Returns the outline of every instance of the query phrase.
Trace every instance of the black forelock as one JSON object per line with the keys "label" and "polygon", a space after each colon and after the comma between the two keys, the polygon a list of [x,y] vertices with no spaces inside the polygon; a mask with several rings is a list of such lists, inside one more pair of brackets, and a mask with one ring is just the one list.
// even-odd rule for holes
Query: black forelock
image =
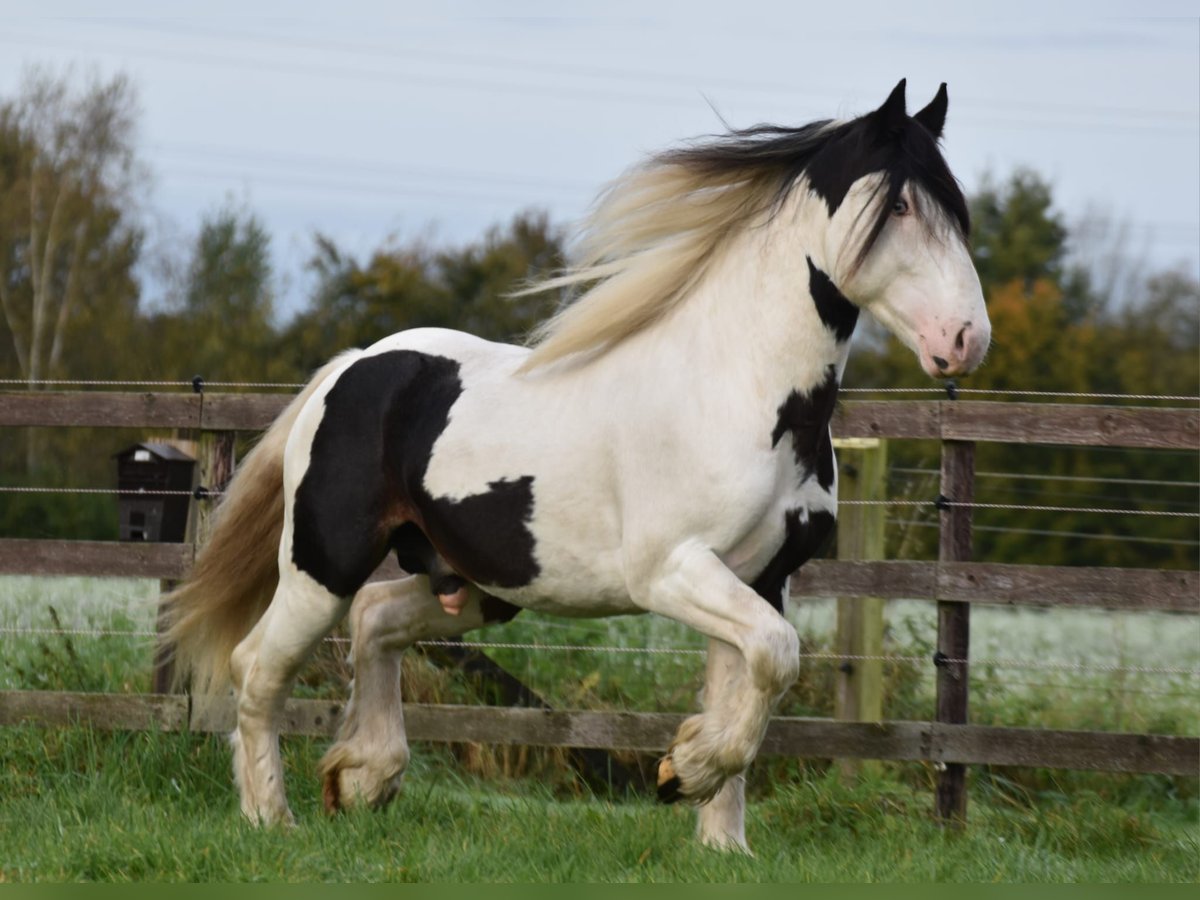
{"label": "black forelock", "polygon": [[860,264],[878,239],[905,184],[911,183],[923,191],[966,239],[970,233],[970,222],[966,199],[937,145],[937,139],[917,119],[909,117],[898,127],[885,127],[874,112],[840,124],[825,119],[794,128],[765,124],[739,129],[659,155],[658,162],[682,167],[726,182],[737,181],[774,183],[773,212],[780,209],[804,176],[809,189],[824,200],[831,216],[837,211],[852,184],[866,175],[880,172],[882,197],[857,257]]}

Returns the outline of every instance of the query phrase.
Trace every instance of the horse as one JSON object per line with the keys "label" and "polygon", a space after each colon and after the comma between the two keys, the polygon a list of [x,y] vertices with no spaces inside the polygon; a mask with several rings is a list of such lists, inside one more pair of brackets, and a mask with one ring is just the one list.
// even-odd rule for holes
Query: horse
{"label": "horse", "polygon": [[[859,313],[865,309],[913,350],[923,370],[934,378],[969,372],[980,364],[990,341],[990,324],[968,248],[969,209],[939,147],[948,105],[946,86],[919,113],[908,115],[902,80],[879,108],[859,117],[793,126],[759,125],[692,140],[649,157],[607,187],[584,222],[572,265],[527,289],[575,293],[523,346],[495,343],[448,329],[409,329],[336,357],[318,371],[239,465],[188,581],[169,597],[169,641],[194,690],[210,693],[233,686],[238,716],[231,740],[241,811],[257,824],[292,822],[277,739],[283,706],[302,663],[348,613],[354,678],[343,722],[321,765],[325,807],[383,806],[396,794],[409,758],[401,702],[401,655],[418,640],[448,639],[530,609],[575,618],[651,612],[681,622],[709,638],[700,713],[684,720],[657,769],[658,797],[698,807],[698,838],[708,846],[745,850],[744,772],[756,755],[774,705],[799,674],[799,637],[782,614],[790,576],[830,538],[837,511],[837,473],[829,426]],[[408,577],[368,584],[368,576],[392,552]]]}

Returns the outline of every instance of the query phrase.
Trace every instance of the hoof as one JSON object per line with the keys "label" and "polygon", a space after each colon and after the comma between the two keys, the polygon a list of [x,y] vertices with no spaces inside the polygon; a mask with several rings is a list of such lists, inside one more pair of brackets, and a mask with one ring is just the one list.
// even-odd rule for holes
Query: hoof
{"label": "hoof", "polygon": [[324,809],[331,816],[352,807],[360,806],[373,809],[381,809],[390,803],[399,792],[402,778],[402,769],[389,778],[379,779],[374,778],[364,781],[364,777],[371,775],[371,770],[355,766],[339,766],[326,769],[322,781],[322,796]]}
{"label": "hoof", "polygon": [[661,760],[658,767],[657,784],[657,799],[664,804],[673,804],[683,799],[681,779],[675,774],[671,758],[667,756]]}

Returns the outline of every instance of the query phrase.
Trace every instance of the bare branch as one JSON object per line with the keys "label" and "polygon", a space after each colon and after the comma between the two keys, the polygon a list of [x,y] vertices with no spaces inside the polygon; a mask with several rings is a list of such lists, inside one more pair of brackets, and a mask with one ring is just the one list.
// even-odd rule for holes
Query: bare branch
{"label": "bare branch", "polygon": [[[53,270],[57,254],[62,215],[69,188],[67,184],[59,183],[47,227],[40,260],[41,276],[34,278],[33,307],[33,323],[30,339],[30,381],[35,380],[43,375],[43,337],[47,319],[52,302]],[[39,266],[36,247],[31,238],[31,275]],[[36,208],[33,212],[33,219],[37,218]],[[64,174],[64,181],[69,177]]]}
{"label": "bare branch", "polygon": [[58,371],[61,360],[65,333],[71,310],[74,306],[79,290],[80,270],[84,261],[86,226],[82,221],[76,224],[73,240],[73,249],[66,282],[60,303],[49,356],[47,363],[47,371],[53,373]]}
{"label": "bare branch", "polygon": [[11,336],[18,364],[19,376],[23,379],[28,379],[28,361],[25,349],[22,345],[17,328],[18,324],[13,310],[11,300],[3,276],[0,274],[0,308],[3,312],[7,326]]}

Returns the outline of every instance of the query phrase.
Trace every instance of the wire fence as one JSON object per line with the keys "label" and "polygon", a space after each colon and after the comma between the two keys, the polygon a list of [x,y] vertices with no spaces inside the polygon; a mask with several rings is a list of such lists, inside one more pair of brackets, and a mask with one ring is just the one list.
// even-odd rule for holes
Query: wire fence
{"label": "wire fence", "polygon": [[[920,499],[838,500],[840,506],[907,508],[933,507],[941,510],[959,508],[977,510],[998,510],[1028,512],[1042,512],[1200,519],[1200,511],[1154,510],[1135,508],[1088,507],[952,501],[940,496],[933,499]],[[14,494],[102,495],[182,497],[205,499],[221,497],[222,492],[201,487],[190,490],[165,489],[29,486],[1,485],[0,492]]]}
{"label": "wire fence", "polygon": [[[1200,540],[1117,534],[1048,529],[1036,529],[1000,526],[989,526],[972,523],[972,532],[979,532],[1013,534],[1020,534],[1030,536],[1070,538],[1125,543],[1136,543],[1159,544],[1171,546],[1200,546]],[[887,519],[887,524],[892,526],[937,529],[941,526],[936,521],[924,521],[917,519],[903,519],[891,517]]]}
{"label": "wire fence", "polygon": [[[1200,481],[1170,481],[1151,479],[1126,478],[1086,475],[1057,475],[1034,473],[975,471],[975,478],[1004,479],[1050,482],[1110,484],[1143,487],[1152,487],[1156,486],[1200,489]],[[889,470],[892,475],[912,475],[936,477],[941,473],[939,469],[903,467],[897,466]]]}
{"label": "wire fence", "polygon": [[26,387],[31,389],[43,387],[92,387],[115,388],[183,388],[198,393],[211,389],[284,389],[297,390],[305,386],[305,382],[206,381],[201,375],[187,380],[108,380],[86,379],[0,379],[0,386],[9,387]]}
{"label": "wire fence", "polygon": [[[799,653],[800,660],[837,664],[868,661],[937,667],[947,665],[1066,672],[1120,674],[1169,675],[1200,679],[1200,668],[1184,666],[1146,665],[991,657],[957,658],[935,654],[922,656],[907,654],[846,654],[820,651]],[[669,646],[639,646],[540,642],[536,641],[479,641],[431,639],[416,641],[413,646],[462,648],[484,651],[506,650],[539,653],[574,653],[690,657],[704,657],[707,652],[704,648]],[[0,627],[0,637],[84,637],[96,639],[132,639],[147,642],[157,641],[161,635],[150,629],[122,629],[13,626]],[[332,636],[325,639],[328,644],[350,646],[350,638]]]}
{"label": "wire fence", "polygon": [[[821,651],[800,653],[800,660],[816,665],[844,667],[847,663],[870,662],[916,667],[926,677],[945,665],[963,666],[970,678],[1006,687],[1113,690],[1112,684],[1034,682],[994,677],[995,670],[1069,675],[1150,676],[1166,679],[1162,686],[1121,684],[1120,689],[1142,694],[1195,698],[1195,693],[1178,691],[1178,679],[1200,682],[1200,666],[1047,659],[1000,656],[963,659],[900,653],[865,655]],[[483,652],[512,651],[530,654],[583,654],[628,657],[700,659],[707,653],[703,648],[680,646],[630,646],[605,642],[603,627],[591,632],[601,640],[584,644],[563,640],[430,640],[416,642],[417,648],[457,648]],[[1085,506],[988,502],[960,502],[940,495],[923,499],[840,500],[842,506],[942,511],[960,509],[1122,517],[1127,516],[1191,520],[1200,520],[1200,511],[1116,506]],[[190,380],[162,381],[50,379],[33,382],[0,378],[0,386],[116,388],[177,388],[201,394],[207,391],[254,389],[294,390],[304,386],[293,382],[207,381],[199,376]],[[950,386],[946,388],[849,388],[843,392],[852,394],[986,396],[1200,403],[1199,396],[969,389]],[[0,637],[15,639],[61,638],[121,639],[153,644],[160,636],[152,629],[13,626],[0,627]],[[220,498],[220,490],[123,489],[112,487],[67,487],[0,485],[0,494],[83,495]],[[988,471],[975,473],[977,478],[1070,484],[1090,483],[1143,487],[1200,488],[1200,482]],[[996,527],[974,524],[976,530],[1198,546],[1200,541],[1140,536]],[[940,474],[936,469],[894,468],[892,475],[933,477]],[[889,525],[939,527],[935,522],[888,518]],[[538,621],[537,627],[574,629],[577,637],[580,626]],[[349,645],[347,637],[330,637],[326,641],[339,646]],[[1154,500],[1159,505],[1172,505],[1170,501]],[[1071,494],[1083,500],[1089,495]]]}

